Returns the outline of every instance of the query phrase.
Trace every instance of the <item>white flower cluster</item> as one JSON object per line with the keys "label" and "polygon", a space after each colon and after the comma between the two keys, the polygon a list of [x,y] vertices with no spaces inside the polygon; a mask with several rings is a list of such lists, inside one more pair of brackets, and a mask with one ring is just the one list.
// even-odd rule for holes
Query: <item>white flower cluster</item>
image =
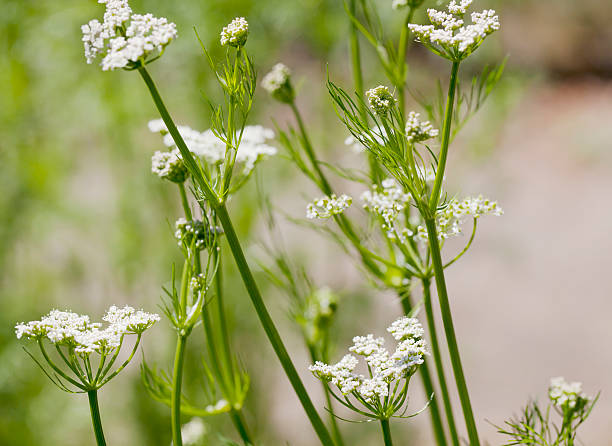
{"label": "white flower cluster", "polygon": [[388,236],[393,237],[394,224],[401,212],[404,211],[410,200],[410,194],[404,193],[402,189],[393,178],[387,178],[381,183],[382,190],[375,184],[372,189],[362,193],[361,199],[364,203],[364,209],[379,216],[383,219],[383,229],[387,231]]}
{"label": "white flower cluster", "polygon": [[456,0],[452,0],[448,6],[448,12],[440,11],[433,9],[427,9],[431,25],[408,24],[409,29],[416,35],[418,41],[422,42],[437,54],[453,61],[462,61],[480,46],[486,37],[500,28],[499,19],[494,10],[485,10],[479,13],[471,13],[472,24],[466,25],[463,18],[473,0],[461,0],[458,4]]}
{"label": "white flower cluster", "polygon": [[562,377],[556,377],[551,379],[548,393],[550,399],[556,407],[563,408],[574,409],[579,403],[583,403],[590,400],[582,391],[582,383],[576,382],[569,383]]}
{"label": "white flower cluster", "polygon": [[[499,216],[503,215],[503,209],[499,206],[497,202],[484,198],[481,195],[477,197],[469,197],[460,201],[456,199],[451,200],[445,209],[438,214],[437,221],[438,238],[441,240],[461,234],[461,226],[465,217],[470,216],[476,219],[486,215],[490,215]],[[427,242],[427,232],[424,226],[418,226],[416,238],[420,241]]]}
{"label": "white flower cluster", "polygon": [[325,196],[314,201],[307,205],[306,216],[309,219],[325,219],[341,213],[346,209],[352,205],[352,198],[344,193],[338,197],[334,193],[330,196]]}
{"label": "white flower cluster", "polygon": [[392,94],[386,86],[381,85],[367,91],[365,94],[371,108],[373,109],[374,113],[380,116],[385,116],[391,109],[395,105],[395,100]]}
{"label": "white flower cluster", "polygon": [[244,17],[237,17],[225,27],[223,29],[220,36],[220,41],[223,46],[227,45],[239,48],[240,47],[244,46],[247,40],[249,30],[248,27],[248,23]]}
{"label": "white flower cluster", "polygon": [[193,418],[187,423],[181,426],[181,431],[182,441],[184,446],[194,446],[200,444],[207,430],[205,425],[201,418]]}
{"label": "white flower cluster", "polygon": [[163,152],[158,150],[152,157],[152,172],[160,177],[160,178],[168,180],[175,183],[183,183],[189,176],[189,172],[183,162],[178,148],[172,149],[174,150]]}
{"label": "white flower cluster", "polygon": [[151,54],[159,55],[170,42],[177,37],[176,25],[165,18],[157,18],[150,14],[133,14],[127,0],[97,0],[106,6],[103,23],[95,19],[81,27],[83,35],[82,39],[84,46],[87,63],[92,63],[97,56],[102,55],[103,57],[101,64],[103,70],[110,70],[129,67],[139,62],[144,63]]}
{"label": "white flower cluster", "polygon": [[284,103],[290,103],[294,100],[295,96],[293,88],[291,84],[291,71],[287,66],[281,63],[277,63],[267,75],[262,79],[262,87],[276,99]]}
{"label": "white flower cluster", "polygon": [[[259,125],[245,126],[236,156],[236,162],[241,164],[245,175],[251,172],[257,163],[268,156],[274,156],[278,150],[267,142],[275,137],[274,131]],[[190,151],[212,165],[218,165],[223,163],[225,159],[226,145],[210,128],[202,133],[185,125],[179,125],[177,128]],[[176,147],[174,140],[168,132],[162,119],[149,121],[148,126],[149,130],[154,133],[159,133],[163,135],[163,143],[168,147]]]}
{"label": "white flower cluster", "polygon": [[408,141],[415,143],[423,142],[438,136],[439,132],[429,121],[420,121],[420,114],[412,111],[407,116],[405,131]]}
{"label": "white flower cluster", "polygon": [[157,314],[152,314],[127,306],[121,309],[113,305],[102,319],[110,324],[102,330],[102,323],[91,323],[88,315],[79,315],[73,312],[54,310],[40,320],[17,324],[15,328],[17,338],[20,339],[25,336],[30,339],[41,340],[45,338],[54,344],[67,346],[73,348],[76,353],[84,357],[95,352],[106,355],[118,348],[124,335],[133,334],[140,334],[161,319]]}
{"label": "white flower cluster", "polygon": [[359,361],[351,354],[345,355],[340,362],[334,365],[325,364],[319,361],[309,367],[310,371],[318,378],[334,385],[345,395],[353,393],[369,402],[381,401],[389,395],[392,382],[403,379],[407,379],[415,373],[417,367],[424,362],[424,356],[428,354],[425,342],[422,338],[424,331],[418,320],[414,318],[402,317],[396,321],[387,329],[398,342],[395,352],[391,354],[384,346],[384,338],[376,338],[371,334],[364,336],[356,336],[353,340],[354,345],[348,349],[359,356],[363,356],[368,365],[369,378],[353,373]]}

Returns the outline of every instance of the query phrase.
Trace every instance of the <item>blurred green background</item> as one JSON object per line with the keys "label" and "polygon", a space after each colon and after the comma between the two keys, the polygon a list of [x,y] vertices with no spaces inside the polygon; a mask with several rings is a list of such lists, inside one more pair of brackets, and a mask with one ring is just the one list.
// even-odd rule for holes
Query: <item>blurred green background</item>
{"label": "blurred green background", "polygon": [[[480,115],[469,124],[451,160],[451,184],[461,191],[482,192],[500,200],[507,213],[504,222],[488,222],[470,260],[450,275],[460,339],[481,429],[491,445],[502,442],[485,420],[499,424],[531,395],[543,397],[549,376],[561,374],[584,381],[588,392],[605,391],[592,420],[584,426],[585,444],[610,444],[612,406],[605,395],[612,337],[607,321],[611,286],[601,279],[612,264],[609,253],[610,127],[612,120],[612,4],[596,0],[476,0],[475,9],[496,8],[503,26],[464,67],[464,76],[509,54],[508,72]],[[170,228],[180,211],[175,190],[150,173],[150,155],[161,146],[145,125],[157,115],[143,83],[135,73],[105,72],[84,62],[79,25],[102,15],[103,8],[93,0],[2,0],[0,7],[0,385],[0,445],[93,445],[86,399],[62,393],[45,379],[14,337],[14,323],[38,318],[52,308],[67,308],[99,318],[110,304],[128,304],[154,311],[172,266],[180,257]],[[353,165],[361,163],[343,144],[345,134],[334,114],[323,81],[327,64],[333,79],[350,88],[347,33],[348,25],[341,0],[209,0],[172,2],[132,0],[132,10],[167,17],[178,25],[180,37],[150,69],[176,120],[202,130],[209,126],[207,97],[217,98],[213,79],[192,31],[194,25],[214,54],[221,54],[217,41],[219,29],[236,16],[247,16],[251,30],[248,47],[261,75],[280,59],[293,69],[302,107],[323,159]],[[226,261],[234,344],[253,380],[246,415],[265,445],[317,443],[268,345],[232,265]],[[394,298],[370,287],[349,257],[314,233],[287,225],[286,243],[321,285],[330,284],[343,298],[335,333],[339,356],[353,335],[383,329],[401,310]],[[170,445],[169,410],[150,399],[142,389],[136,361],[101,393],[101,410],[109,445]],[[302,218],[306,201],[317,192],[280,158],[264,162],[257,175],[276,204],[290,215]],[[258,279],[306,382],[323,412],[318,383],[307,374],[307,355],[287,314],[287,301],[259,274]],[[255,261],[263,234],[255,197],[255,180],[229,205],[250,256]],[[437,77],[446,84],[448,65],[415,45],[409,50],[409,88],[429,92]],[[169,369],[174,338],[163,320],[145,338],[143,349],[148,358]],[[286,111],[259,91],[251,121],[269,126],[291,120]],[[397,423],[400,444],[429,444],[428,415]],[[349,444],[378,444],[377,425],[343,423]],[[363,41],[366,87],[386,82],[370,48]],[[376,0],[390,37],[398,34],[399,19],[387,0]],[[208,419],[210,445],[219,443],[219,433],[235,438],[224,416]],[[190,352],[193,366],[188,389],[198,395],[197,354],[202,345],[194,334]],[[425,400],[416,383],[414,409]]]}

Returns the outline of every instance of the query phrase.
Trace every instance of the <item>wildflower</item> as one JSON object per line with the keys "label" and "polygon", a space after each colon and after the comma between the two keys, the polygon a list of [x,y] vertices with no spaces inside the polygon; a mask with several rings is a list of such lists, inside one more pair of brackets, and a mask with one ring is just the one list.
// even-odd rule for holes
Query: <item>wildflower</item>
{"label": "wildflower", "polygon": [[473,0],[462,0],[458,4],[456,0],[452,0],[448,6],[448,12],[440,11],[433,9],[428,9],[428,15],[431,25],[408,24],[409,29],[416,35],[417,40],[424,44],[435,53],[455,62],[463,60],[475,51],[489,35],[500,28],[499,20],[494,10],[485,10],[479,13],[471,13],[472,24],[466,25],[463,18]]}
{"label": "wildflower", "polygon": [[322,219],[328,218],[341,213],[352,204],[352,198],[344,193],[338,197],[333,193],[331,196],[327,196],[317,199],[313,202],[308,204],[307,207],[306,218],[311,219],[319,218]]}
{"label": "wildflower", "polygon": [[406,207],[410,199],[410,195],[403,192],[394,179],[388,178],[381,183],[382,189],[375,184],[372,189],[362,193],[361,198],[364,203],[363,207],[368,211],[373,213],[381,217],[384,223],[383,229],[389,230],[393,227],[394,223],[400,214]]}
{"label": "wildflower", "polygon": [[429,121],[420,121],[420,114],[412,111],[407,115],[405,130],[408,141],[415,143],[423,142],[438,136],[439,132]]}
{"label": "wildflower", "polygon": [[133,14],[127,0],[99,0],[107,6],[102,24],[96,18],[81,27],[83,35],[82,39],[87,63],[92,63],[98,56],[102,56],[101,66],[104,71],[119,68],[134,68],[153,60],[159,56],[170,42],[177,37],[176,25],[165,18],[158,18],[150,14]]}
{"label": "wildflower", "polygon": [[183,183],[189,176],[189,172],[182,159],[179,150],[176,148],[168,152],[156,151],[152,158],[152,172],[159,176],[160,178],[168,180],[175,183]]}
{"label": "wildflower", "polygon": [[551,378],[548,394],[551,401],[554,405],[564,411],[583,407],[591,400],[582,391],[582,383],[578,382],[569,383],[562,377]]}
{"label": "wildflower", "polygon": [[123,334],[140,334],[152,326],[156,321],[157,323],[160,319],[159,315],[145,312],[142,310],[136,310],[132,307],[126,305],[122,308],[113,305],[109,309],[106,314],[102,319],[110,324],[111,328]]}
{"label": "wildflower", "polygon": [[422,338],[424,331],[418,320],[414,318],[402,317],[394,322],[388,329],[394,336],[398,342],[395,351],[391,354],[384,346],[385,342],[383,338],[377,338],[370,334],[353,338],[353,346],[348,350],[364,358],[368,366],[368,377],[354,373],[358,363],[357,358],[350,354],[344,356],[340,362],[334,365],[329,365],[319,361],[310,366],[310,370],[316,377],[337,387],[344,396],[353,395],[360,401],[365,401],[366,408],[372,412],[373,417],[387,418],[400,407],[389,407],[389,401],[397,401],[398,393],[407,392],[407,387],[399,383],[391,384],[396,381],[407,380],[415,373],[419,365],[424,362],[424,356],[428,354],[425,342]]}
{"label": "wildflower", "polygon": [[391,109],[395,105],[395,100],[392,94],[387,87],[381,85],[367,91],[366,94],[370,107],[373,109],[374,113],[380,116],[385,116]]}
{"label": "wildflower", "polygon": [[263,78],[262,83],[263,88],[275,98],[279,101],[288,104],[293,102],[295,95],[291,82],[291,72],[288,67],[281,63],[277,63],[267,75]]}
{"label": "wildflower", "polygon": [[239,48],[243,47],[247,40],[249,30],[248,29],[248,23],[244,17],[237,17],[225,27],[223,29],[220,36],[221,45],[225,46],[227,45]]}
{"label": "wildflower", "polygon": [[175,234],[179,246],[184,246],[188,248],[192,247],[197,250],[201,250],[210,246],[214,242],[216,235],[222,231],[219,228],[207,226],[200,220],[187,220],[182,217],[176,221],[175,226],[176,229]]}
{"label": "wildflower", "polygon": [[163,119],[156,119],[149,121],[147,125],[151,133],[159,133],[163,135],[167,134],[168,130]]}
{"label": "wildflower", "polygon": [[183,444],[185,446],[191,446],[199,444],[202,440],[207,430],[205,425],[201,418],[192,418],[188,423],[184,424],[181,428],[181,433]]}
{"label": "wildflower", "polygon": [[413,9],[417,8],[423,4],[424,0],[393,0],[392,4],[392,8],[395,9],[399,9],[407,7],[409,7]]}

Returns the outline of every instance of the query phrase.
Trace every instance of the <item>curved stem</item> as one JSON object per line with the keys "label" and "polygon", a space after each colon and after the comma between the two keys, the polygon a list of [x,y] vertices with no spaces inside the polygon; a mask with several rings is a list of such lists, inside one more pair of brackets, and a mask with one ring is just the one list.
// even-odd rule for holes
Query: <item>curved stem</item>
{"label": "curved stem", "polygon": [[440,251],[435,222],[434,218],[427,218],[425,221],[427,229],[434,272],[442,317],[447,342],[452,366],[456,384],[458,391],[469,438],[469,442],[470,446],[479,446],[480,444],[469,395],[461,361],[453,323],[441,256]]}
{"label": "curved stem", "polygon": [[106,446],[106,442],[104,437],[101,420],[97,396],[97,390],[91,390],[87,392],[88,394],[89,403],[92,421],[95,436],[96,440],[98,446]]}
{"label": "curved stem", "polygon": [[459,62],[453,62],[452,66],[446,105],[441,147],[436,170],[436,175],[429,203],[429,208],[434,214],[437,208],[441,192],[442,183],[444,176],[449,144],[455,99],[456,90],[458,78]]}
{"label": "curved stem", "polygon": [[458,446],[459,442],[451,403],[443,367],[443,364],[440,351],[431,300],[431,294],[430,290],[431,284],[429,279],[422,279],[423,287],[424,305],[425,307],[428,327],[431,343],[431,347],[436,367],[437,374],[440,387],[448,424],[451,439],[453,446]]}
{"label": "curved stem", "polygon": [[450,261],[443,265],[445,269],[450,266],[462,257],[469,249],[470,248],[473,241],[474,240],[477,227],[477,220],[475,217],[473,220],[473,227],[472,232],[467,244],[466,245],[461,252],[457,255]]}
{"label": "curved stem", "polygon": [[190,152],[172,119],[153,81],[144,67],[140,67],[138,70],[146,85],[159,112],[182,156],[197,186],[201,188],[204,195],[217,212],[238,268],[246,288],[269,340],[305,411],[322,444],[332,446],[333,442],[329,433],[315,409],[278,333],[276,328],[266,308],[243,252],[224,204],[220,202],[214,191],[205,179],[197,163]]}
{"label": "curved stem", "polygon": [[181,425],[181,398],[182,394],[181,390],[182,386],[182,374],[184,359],[185,349],[187,337],[179,335],[177,341],[173,372],[173,379],[171,407],[171,421],[173,446],[182,446]]}
{"label": "curved stem", "polygon": [[[447,446],[446,437],[442,422],[437,396],[434,389],[433,382],[427,361],[419,366],[419,370],[427,398],[431,398],[431,401],[429,405],[430,411],[431,421],[437,446]],[[409,315],[412,309],[412,306],[410,300],[410,296],[400,293],[400,297],[404,314]]]}
{"label": "curved stem", "polygon": [[384,444],[386,446],[391,446],[393,445],[390,428],[389,422],[388,418],[384,420],[380,420],[382,430],[383,434]]}

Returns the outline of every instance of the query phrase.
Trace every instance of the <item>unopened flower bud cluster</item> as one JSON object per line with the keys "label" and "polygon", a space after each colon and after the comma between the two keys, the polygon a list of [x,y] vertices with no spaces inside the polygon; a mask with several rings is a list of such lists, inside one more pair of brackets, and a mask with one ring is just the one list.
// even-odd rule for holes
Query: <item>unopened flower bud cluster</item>
{"label": "unopened flower bud cluster", "polygon": [[573,409],[578,406],[582,406],[591,399],[582,392],[582,383],[578,382],[568,382],[562,377],[551,378],[548,394],[550,399],[554,405],[562,410]]}
{"label": "unopened flower bud cluster", "polygon": [[49,314],[38,320],[17,324],[15,328],[17,339],[24,337],[37,340],[45,339],[58,346],[65,346],[73,348],[76,353],[83,357],[87,357],[94,352],[107,355],[120,347],[123,336],[131,334],[141,334],[161,318],[157,314],[148,313],[126,306],[121,308],[112,305],[102,319],[109,324],[106,328],[102,328],[102,323],[92,323],[88,315],[81,315],[67,311],[52,310]]}
{"label": "unopened flower bud cluster", "polygon": [[467,12],[467,8],[471,5],[472,0],[460,0],[459,2],[452,0],[448,6],[448,12],[431,9],[427,11],[431,25],[408,24],[409,29],[415,34],[417,39],[438,54],[453,61],[460,61],[464,59],[477,49],[488,36],[500,28],[499,19],[494,10],[485,10],[479,13],[471,13],[472,24],[466,25],[464,21],[464,16]]}
{"label": "unopened flower bud cluster", "polygon": [[366,97],[370,106],[376,115],[381,116],[385,116],[392,108],[395,104],[395,100],[392,94],[386,86],[379,86],[374,88],[366,91]]}
{"label": "unopened flower bud cluster", "polygon": [[334,193],[330,196],[325,196],[314,201],[307,205],[306,216],[309,219],[326,219],[339,214],[352,205],[352,198],[344,193],[338,197]]}
{"label": "unopened flower bud cluster", "polygon": [[157,18],[150,14],[133,14],[127,0],[98,0],[105,5],[106,9],[102,23],[95,19],[81,27],[86,58],[88,63],[92,63],[98,56],[102,56],[101,66],[104,71],[119,68],[137,67],[139,63],[145,63],[150,55],[159,55],[170,42],[177,37],[176,25],[165,18]]}
{"label": "unopened flower bud cluster", "polygon": [[354,372],[358,364],[357,358],[349,353],[340,362],[334,365],[330,365],[318,362],[310,366],[311,372],[320,379],[336,386],[343,395],[353,394],[372,403],[377,401],[382,403],[389,395],[393,382],[398,380],[407,379],[415,373],[418,366],[424,362],[424,357],[428,354],[425,341],[421,338],[425,332],[416,318],[402,317],[394,322],[388,329],[397,342],[395,351],[391,353],[384,346],[385,342],[383,338],[377,338],[370,334],[353,338],[353,346],[348,349],[357,355],[364,357],[369,369],[369,377],[365,377]]}
{"label": "unopened flower bud cluster", "polygon": [[188,248],[194,247],[197,251],[204,249],[210,246],[217,234],[221,232],[221,228],[211,227],[206,225],[200,220],[188,220],[182,217],[175,222],[175,237],[177,240],[179,246],[184,246]]}
{"label": "unopened flower bud cluster", "polygon": [[263,78],[262,83],[263,88],[273,97],[279,101],[285,103],[291,103],[295,98],[295,94],[291,82],[291,72],[288,67],[281,63],[277,63],[267,75]]}
{"label": "unopened flower bud cluster", "polygon": [[244,17],[237,17],[225,27],[223,29],[220,36],[220,41],[223,46],[227,45],[238,48],[244,46],[247,40],[249,31],[248,23]]}
{"label": "unopened flower bud cluster", "polygon": [[157,151],[152,157],[152,172],[161,178],[176,183],[183,183],[189,176],[189,172],[182,159],[178,147],[170,151]]}

